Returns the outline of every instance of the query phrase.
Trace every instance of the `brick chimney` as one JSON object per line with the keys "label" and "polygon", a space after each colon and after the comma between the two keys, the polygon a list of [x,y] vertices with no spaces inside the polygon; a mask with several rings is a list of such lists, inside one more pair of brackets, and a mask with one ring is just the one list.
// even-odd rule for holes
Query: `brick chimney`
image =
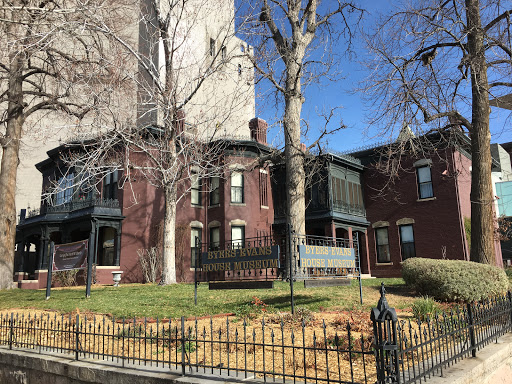
{"label": "brick chimney", "polygon": [[251,139],[252,139],[262,144],[267,144],[267,131],[268,125],[266,121],[262,119],[256,117],[252,119],[251,119],[249,123],[249,126],[251,135]]}

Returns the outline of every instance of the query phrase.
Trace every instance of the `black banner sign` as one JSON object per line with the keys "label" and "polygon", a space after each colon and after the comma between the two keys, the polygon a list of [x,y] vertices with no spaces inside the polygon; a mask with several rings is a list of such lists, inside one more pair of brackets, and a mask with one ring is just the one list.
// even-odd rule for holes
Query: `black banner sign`
{"label": "black banner sign", "polygon": [[55,245],[52,271],[60,271],[86,268],[87,264],[88,240],[84,240],[77,242],[59,245]]}
{"label": "black banner sign", "polygon": [[243,248],[227,250],[211,251],[202,253],[202,269],[207,272],[220,271],[230,271],[254,269],[279,268],[279,245],[274,246],[266,246],[250,248]]}

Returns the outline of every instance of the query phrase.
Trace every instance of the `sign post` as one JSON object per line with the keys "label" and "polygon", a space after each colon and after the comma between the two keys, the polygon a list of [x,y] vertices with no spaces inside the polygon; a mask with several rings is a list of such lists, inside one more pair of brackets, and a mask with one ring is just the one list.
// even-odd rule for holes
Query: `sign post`
{"label": "sign post", "polygon": [[295,313],[294,297],[293,276],[293,267],[294,261],[293,263],[292,257],[294,250],[292,247],[292,234],[293,232],[290,224],[288,224],[288,237],[287,235],[288,242],[287,246],[288,250],[289,272],[290,287],[291,305],[291,312],[293,316]]}
{"label": "sign post", "polygon": [[[93,257],[94,247],[90,246],[87,253],[87,270],[86,291],[86,298],[90,297],[91,286],[92,276],[92,271]],[[93,229],[90,234],[89,239],[89,244],[94,244],[95,236],[94,226],[93,224]]]}
{"label": "sign post", "polygon": [[46,300],[50,299],[51,290],[52,274],[54,258],[54,250],[55,246],[53,240],[50,244],[50,250],[48,266],[47,280],[46,293]]}

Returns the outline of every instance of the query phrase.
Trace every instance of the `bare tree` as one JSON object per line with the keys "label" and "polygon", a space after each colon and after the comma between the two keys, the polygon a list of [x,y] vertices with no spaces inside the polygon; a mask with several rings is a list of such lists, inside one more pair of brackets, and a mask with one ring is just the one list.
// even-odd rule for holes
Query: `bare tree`
{"label": "bare tree", "polygon": [[243,44],[245,53],[252,49],[235,36],[235,13],[233,1],[191,0],[149,0],[141,5],[140,17],[137,21],[139,38],[135,44],[111,30],[105,20],[90,13],[90,22],[110,40],[116,41],[130,56],[132,64],[125,73],[136,85],[138,95],[136,100],[138,111],[137,121],[118,121],[96,140],[83,146],[82,150],[68,159],[69,164],[80,164],[83,173],[97,180],[113,169],[123,169],[128,184],[135,177],[145,180],[163,191],[164,199],[163,267],[161,284],[176,283],[176,208],[178,203],[201,179],[223,175],[222,154],[225,142],[221,138],[241,136],[249,139],[248,119],[254,116],[253,74],[247,68],[252,68],[239,47]]}
{"label": "bare tree", "polygon": [[494,249],[490,141],[489,118],[490,114],[489,97],[497,97],[508,91],[511,72],[512,47],[510,37],[510,9],[506,8],[509,4],[498,0],[457,0],[451,1],[431,0],[404,3],[402,8],[383,19],[374,33],[367,36],[368,45],[377,58],[368,65],[374,70],[365,89],[367,97],[374,105],[372,123],[384,128],[388,133],[405,123],[416,129],[417,135],[448,128],[463,127],[471,137],[472,168],[471,201],[472,230],[471,239],[471,260],[491,264],[495,262]]}
{"label": "bare tree", "polygon": [[[43,118],[59,116],[63,119],[72,117],[73,125],[77,125],[101,103],[105,95],[104,80],[116,78],[113,68],[99,60],[107,42],[99,40],[96,34],[89,29],[87,23],[81,16],[84,7],[88,7],[89,11],[101,14],[103,10],[101,1],[94,4],[72,1],[0,1],[0,107],[2,111],[0,137],[2,153],[0,177],[0,289],[12,286],[16,219],[15,199],[17,170],[19,161],[20,142],[30,128],[32,123]],[[117,9],[111,9],[111,16],[117,16]]]}
{"label": "bare tree", "polygon": [[[359,19],[363,12],[351,2],[334,1],[321,3],[315,0],[263,0],[252,4],[254,16],[248,35],[255,46],[254,64],[260,76],[269,81],[277,93],[277,97],[280,102],[284,101],[284,111],[281,119],[284,131],[287,197],[287,221],[297,233],[305,233],[305,176],[304,163],[305,151],[301,144],[308,126],[301,121],[302,106],[306,102],[305,93],[307,86],[311,83],[338,79],[340,74],[337,66],[340,56],[334,46],[341,38],[346,38],[347,44],[346,49],[348,53],[352,39],[351,20],[352,15]],[[308,149],[316,147],[329,131],[325,129],[312,139]],[[328,120],[332,119],[332,114],[327,112]],[[341,124],[332,131],[342,129]]]}

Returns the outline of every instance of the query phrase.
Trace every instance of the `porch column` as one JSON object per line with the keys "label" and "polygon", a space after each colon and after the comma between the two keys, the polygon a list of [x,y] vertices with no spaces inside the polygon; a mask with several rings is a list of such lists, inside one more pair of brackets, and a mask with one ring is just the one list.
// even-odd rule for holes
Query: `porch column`
{"label": "porch column", "polygon": [[331,229],[332,237],[335,238],[336,238],[336,228],[334,220],[331,220]]}
{"label": "porch column", "polygon": [[121,225],[120,223],[119,228],[116,228],[116,232],[115,236],[114,243],[115,256],[114,265],[119,266],[120,264],[120,255],[121,235]]}
{"label": "porch column", "polygon": [[93,260],[93,264],[98,264],[98,252],[99,248],[98,246],[99,240],[98,242],[99,236],[99,224],[97,220],[94,220],[93,222],[95,235],[94,238],[94,247]]}
{"label": "porch column", "polygon": [[19,251],[20,258],[20,262],[18,268],[19,269],[18,272],[24,272],[25,257],[26,247],[26,242],[24,238],[22,242],[21,241],[20,253]]}
{"label": "porch column", "polygon": [[38,254],[36,266],[36,270],[40,270],[42,269],[43,255],[44,240],[44,236],[42,233],[41,236],[39,240]]}
{"label": "porch column", "polygon": [[353,246],[353,236],[352,227],[349,226],[348,229],[349,246],[351,249]]}
{"label": "porch column", "polygon": [[39,242],[39,245],[37,262],[36,266],[37,266],[36,270],[42,270],[45,258],[45,248],[47,232],[46,228],[42,228],[41,235]]}

